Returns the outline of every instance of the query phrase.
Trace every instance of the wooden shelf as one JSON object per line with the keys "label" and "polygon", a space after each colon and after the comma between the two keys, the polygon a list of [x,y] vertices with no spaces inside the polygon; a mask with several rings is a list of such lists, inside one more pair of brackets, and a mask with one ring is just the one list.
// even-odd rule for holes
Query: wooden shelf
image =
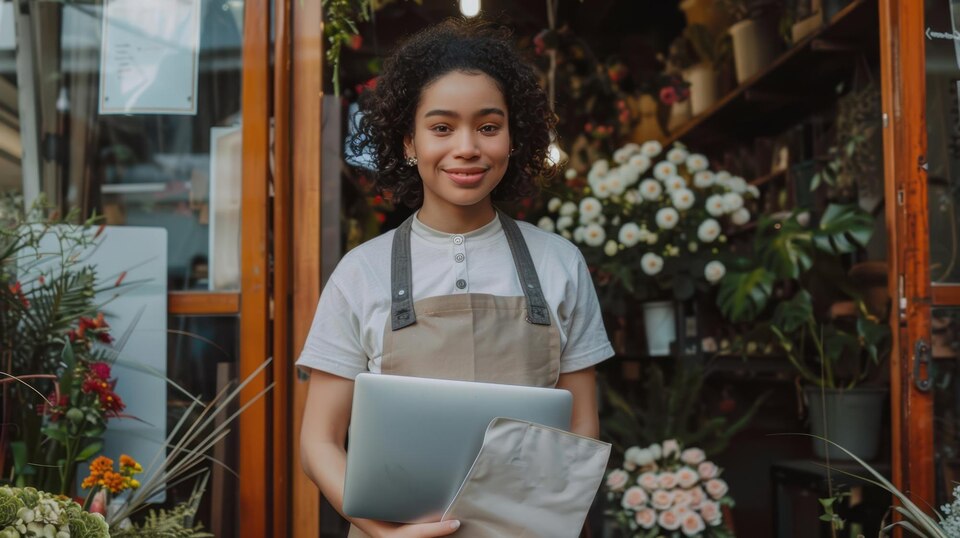
{"label": "wooden shelf", "polygon": [[797,43],[763,70],[723,97],[710,108],[681,127],[666,140],[666,146],[680,140],[692,148],[712,147],[741,143],[755,137],[776,135],[795,123],[835,101],[837,85],[849,76],[862,54],[876,54],[879,44],[877,0],[856,0],[835,15],[829,23]]}

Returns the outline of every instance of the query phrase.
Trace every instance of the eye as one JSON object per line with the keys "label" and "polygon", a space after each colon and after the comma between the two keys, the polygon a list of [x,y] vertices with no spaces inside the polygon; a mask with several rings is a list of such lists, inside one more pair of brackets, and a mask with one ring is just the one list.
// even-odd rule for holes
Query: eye
{"label": "eye", "polygon": [[488,134],[494,134],[500,131],[501,127],[495,124],[487,124],[480,127],[479,130],[481,133]]}
{"label": "eye", "polygon": [[433,126],[429,129],[435,133],[444,134],[452,132],[452,129],[448,125],[442,124]]}

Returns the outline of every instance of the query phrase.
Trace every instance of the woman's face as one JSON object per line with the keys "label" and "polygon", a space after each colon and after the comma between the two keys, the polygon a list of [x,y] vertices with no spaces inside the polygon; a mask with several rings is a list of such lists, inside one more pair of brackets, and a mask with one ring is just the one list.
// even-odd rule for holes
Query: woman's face
{"label": "woman's face", "polygon": [[472,74],[456,71],[442,76],[424,88],[415,115],[413,135],[405,139],[405,149],[407,157],[415,156],[418,161],[417,167],[424,186],[424,206],[441,211],[444,207],[460,210],[480,204],[489,205],[491,192],[499,183],[507,170],[511,145],[507,109],[505,98],[494,80],[486,74]]}

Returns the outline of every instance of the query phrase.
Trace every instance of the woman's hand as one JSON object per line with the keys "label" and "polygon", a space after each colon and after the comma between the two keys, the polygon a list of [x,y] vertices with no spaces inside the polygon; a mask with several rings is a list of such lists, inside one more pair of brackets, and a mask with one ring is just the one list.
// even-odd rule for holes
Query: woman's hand
{"label": "woman's hand", "polygon": [[441,522],[399,525],[378,523],[375,536],[379,538],[428,538],[446,536],[454,533],[460,526],[460,522],[455,520]]}

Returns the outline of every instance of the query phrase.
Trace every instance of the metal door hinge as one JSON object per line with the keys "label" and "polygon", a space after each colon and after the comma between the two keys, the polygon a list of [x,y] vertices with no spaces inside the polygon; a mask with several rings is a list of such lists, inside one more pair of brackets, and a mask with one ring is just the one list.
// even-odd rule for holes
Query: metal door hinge
{"label": "metal door hinge", "polygon": [[897,204],[897,205],[902,207],[904,204],[905,199],[904,190],[902,189],[898,189],[896,194]]}
{"label": "metal door hinge", "polygon": [[[917,389],[922,392],[928,392],[932,388],[933,382],[933,364],[931,361],[931,351],[930,347],[925,340],[921,339],[915,343],[915,349],[913,371],[913,380]],[[921,369],[925,375],[921,377],[922,374]]]}
{"label": "metal door hinge", "polygon": [[907,300],[905,296],[905,281],[904,277],[901,273],[898,277],[898,302],[900,318],[905,319],[907,307]]}

